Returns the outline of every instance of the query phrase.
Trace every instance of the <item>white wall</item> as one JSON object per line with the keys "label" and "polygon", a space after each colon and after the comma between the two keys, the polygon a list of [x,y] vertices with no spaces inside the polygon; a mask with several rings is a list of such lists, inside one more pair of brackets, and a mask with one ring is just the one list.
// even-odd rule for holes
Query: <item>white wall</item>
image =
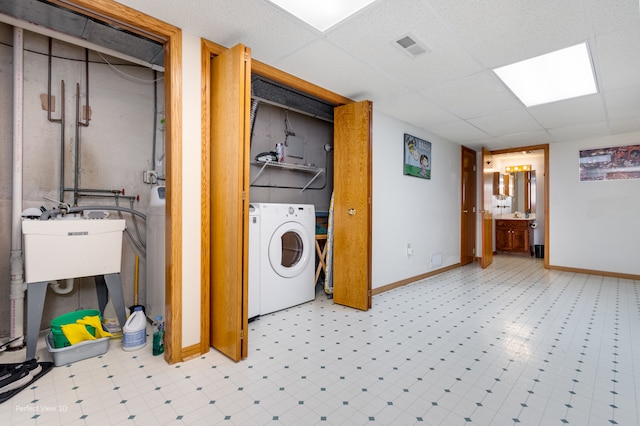
{"label": "white wall", "polygon": [[[445,141],[423,130],[397,120],[375,110],[374,103],[373,130],[373,220],[372,287],[376,288],[457,263],[460,259],[460,167],[461,145]],[[431,180],[403,175],[404,146],[403,141],[404,132],[432,142]],[[430,257],[435,254],[442,254],[442,266],[432,266]],[[407,244],[411,244],[413,255],[407,256]]]}
{"label": "white wall", "polygon": [[640,180],[590,181],[580,182],[579,177],[579,150],[636,144],[640,139],[640,132],[623,135],[559,143],[550,145],[550,252],[550,265],[629,274],[640,274],[640,253],[638,246],[640,239],[640,228],[638,221],[640,210]]}

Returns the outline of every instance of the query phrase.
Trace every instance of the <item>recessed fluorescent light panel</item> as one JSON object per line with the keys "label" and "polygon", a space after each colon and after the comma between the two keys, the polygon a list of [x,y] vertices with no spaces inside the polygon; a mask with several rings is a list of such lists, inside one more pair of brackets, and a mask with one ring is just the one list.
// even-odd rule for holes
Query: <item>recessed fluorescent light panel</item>
{"label": "recessed fluorescent light panel", "polygon": [[526,106],[532,106],[597,93],[597,88],[587,44],[581,44],[506,66],[493,70],[497,75]]}
{"label": "recessed fluorescent light panel", "polygon": [[325,31],[375,1],[376,0],[322,0],[318,1],[302,0],[268,0],[272,3],[278,6],[303,21],[314,27],[320,31]]}

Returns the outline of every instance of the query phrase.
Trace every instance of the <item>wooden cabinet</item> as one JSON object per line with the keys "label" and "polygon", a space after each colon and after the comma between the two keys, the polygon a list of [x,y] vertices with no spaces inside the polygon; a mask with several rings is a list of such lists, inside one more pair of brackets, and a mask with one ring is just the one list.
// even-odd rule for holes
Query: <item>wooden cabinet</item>
{"label": "wooden cabinet", "polygon": [[518,220],[496,219],[496,251],[524,253],[531,255],[531,243],[533,240],[533,232],[530,226],[532,220]]}

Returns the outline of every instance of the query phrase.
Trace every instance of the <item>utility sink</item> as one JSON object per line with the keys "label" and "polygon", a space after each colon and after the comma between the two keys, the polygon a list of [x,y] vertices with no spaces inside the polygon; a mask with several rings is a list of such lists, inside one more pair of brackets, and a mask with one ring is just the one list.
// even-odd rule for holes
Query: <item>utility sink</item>
{"label": "utility sink", "polygon": [[35,219],[22,219],[22,230],[24,238],[25,282],[29,283],[42,282],[71,278],[120,273],[122,249],[122,236],[126,225],[124,219],[100,219],[67,218],[61,219],[39,220]]}

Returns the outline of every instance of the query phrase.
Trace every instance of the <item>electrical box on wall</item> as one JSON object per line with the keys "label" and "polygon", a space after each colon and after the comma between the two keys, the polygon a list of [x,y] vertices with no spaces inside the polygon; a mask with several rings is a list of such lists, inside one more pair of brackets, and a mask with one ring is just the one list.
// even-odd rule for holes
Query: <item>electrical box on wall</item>
{"label": "electrical box on wall", "polygon": [[286,146],[286,156],[291,157],[302,159],[304,158],[304,138],[292,135],[287,135],[285,144]]}

